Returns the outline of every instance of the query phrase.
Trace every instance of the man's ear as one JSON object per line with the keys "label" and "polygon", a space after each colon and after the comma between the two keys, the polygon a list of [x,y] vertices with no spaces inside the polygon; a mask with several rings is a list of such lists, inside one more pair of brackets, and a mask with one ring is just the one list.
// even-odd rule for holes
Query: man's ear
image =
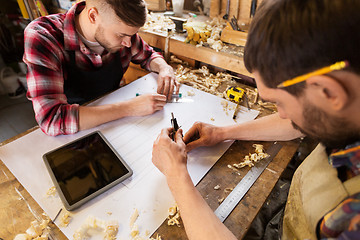
{"label": "man's ear", "polygon": [[341,110],[346,106],[349,100],[349,95],[346,89],[341,82],[336,79],[329,76],[323,75],[315,76],[309,78],[306,82],[309,93],[316,96],[313,96],[316,101],[321,101],[322,105],[328,106],[329,107],[336,111]]}
{"label": "man's ear", "polygon": [[91,7],[88,11],[88,16],[90,23],[95,24],[97,19],[98,19],[98,11],[95,7]]}

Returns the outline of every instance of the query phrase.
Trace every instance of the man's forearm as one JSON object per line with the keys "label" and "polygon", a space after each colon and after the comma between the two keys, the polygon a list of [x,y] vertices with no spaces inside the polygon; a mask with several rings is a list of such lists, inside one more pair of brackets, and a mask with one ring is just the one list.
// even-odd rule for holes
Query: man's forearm
{"label": "man's forearm", "polygon": [[237,238],[228,230],[216,216],[195,187],[188,173],[186,171],[180,179],[167,179],[169,187],[180,210],[180,214],[182,218],[187,235],[190,240],[200,240],[202,239],[207,240],[211,239],[216,240],[233,240]]}
{"label": "man's forearm", "polygon": [[128,116],[130,115],[129,106],[128,102],[119,102],[121,103],[96,106],[79,106],[79,130],[83,130],[95,127],[104,123]]}
{"label": "man's forearm", "polygon": [[290,120],[286,119],[281,119],[277,113],[252,121],[246,122],[246,123],[223,127],[221,130],[221,133],[223,140],[229,139],[238,140],[247,140],[270,141],[283,141],[292,140],[304,136],[301,132],[293,128]]}
{"label": "man's forearm", "polygon": [[150,63],[150,68],[152,72],[156,72],[159,73],[161,69],[166,68],[172,67],[171,66],[167,64],[165,60],[163,58],[157,57],[158,58],[154,58]]}

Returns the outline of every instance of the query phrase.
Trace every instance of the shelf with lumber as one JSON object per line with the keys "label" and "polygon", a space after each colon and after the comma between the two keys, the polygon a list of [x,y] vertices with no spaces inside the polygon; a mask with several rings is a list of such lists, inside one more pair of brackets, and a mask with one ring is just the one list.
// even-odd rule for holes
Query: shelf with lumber
{"label": "shelf with lumber", "polygon": [[[186,35],[175,34],[177,35],[170,37],[168,46],[169,52],[177,56],[182,56],[215,66],[221,68],[237,73],[248,76],[252,77],[252,74],[247,71],[244,65],[243,57],[241,55],[225,52],[218,52],[210,48],[201,46],[200,47],[190,44],[184,42]],[[164,34],[148,31],[140,31],[139,34],[145,42],[154,47],[164,50],[165,47],[166,35]]]}

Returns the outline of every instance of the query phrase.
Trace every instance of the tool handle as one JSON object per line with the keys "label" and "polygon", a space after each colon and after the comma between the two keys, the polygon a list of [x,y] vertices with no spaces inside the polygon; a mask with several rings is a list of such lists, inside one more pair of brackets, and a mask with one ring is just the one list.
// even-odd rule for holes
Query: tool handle
{"label": "tool handle", "polygon": [[250,17],[252,18],[255,14],[257,6],[257,0],[252,0],[251,4]]}
{"label": "tool handle", "polygon": [[171,123],[173,130],[171,134],[171,137],[174,141],[175,139],[175,135],[177,131],[179,128],[179,126],[177,122],[176,118],[175,118],[173,113],[171,113],[172,116]]}

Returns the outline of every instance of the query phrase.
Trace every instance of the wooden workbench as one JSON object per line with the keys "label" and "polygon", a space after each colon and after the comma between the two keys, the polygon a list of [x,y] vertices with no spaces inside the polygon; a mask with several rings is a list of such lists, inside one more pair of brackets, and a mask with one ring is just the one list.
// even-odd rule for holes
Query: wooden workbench
{"label": "wooden workbench", "polygon": [[[286,167],[299,146],[299,141],[280,142],[283,146],[280,151],[243,199],[226,220],[225,224],[239,239],[243,238],[249,227],[269,195]],[[0,238],[5,239],[13,239],[16,234],[23,233],[30,226],[30,222],[34,221],[37,216],[41,216],[43,211],[26,190],[21,185],[0,159]],[[248,171],[248,167],[239,170],[240,175],[227,167],[228,164],[239,163],[249,152],[253,153],[254,149],[251,145],[255,142],[243,141],[235,141],[226,152],[199,183],[196,187],[209,205],[214,211],[219,205],[218,200],[228,195],[224,191],[225,188],[234,188],[241,179],[245,176]],[[183,227],[171,226],[167,226],[167,219],[153,235],[160,234],[163,240],[174,239],[187,239]],[[64,235],[56,226],[52,224],[53,234],[58,240],[67,239]],[[0,147],[23,136],[38,128],[36,127],[0,144]],[[270,115],[270,111],[262,109],[260,116]],[[213,190],[216,185],[222,186],[219,190]],[[265,149],[272,143],[264,142]]]}
{"label": "wooden workbench", "polygon": [[[264,203],[284,170],[297,150],[299,143],[298,141],[281,142],[283,147],[252,187],[239,204],[225,221],[225,225],[236,235],[238,239],[242,239],[254,219]],[[30,226],[30,222],[36,220],[35,215],[40,217],[43,211],[2,162],[0,161],[0,222],[0,238],[5,239],[13,239],[16,234],[23,233]],[[227,165],[240,162],[242,158],[250,152],[254,152],[252,145],[254,142],[235,141],[232,145],[213,167],[197,186],[197,188],[210,206],[214,211],[219,205],[218,199],[226,197],[225,188],[234,188],[249,170],[247,167],[239,170],[240,175],[233,170],[228,168]],[[167,219],[153,235],[160,234],[163,240],[174,239],[187,239],[183,226],[180,227],[167,225]],[[55,225],[51,224],[50,226],[56,239],[67,239]],[[1,144],[2,145],[21,137],[20,135]],[[220,190],[213,190],[216,185],[221,185]],[[272,143],[264,142],[265,149]]]}

